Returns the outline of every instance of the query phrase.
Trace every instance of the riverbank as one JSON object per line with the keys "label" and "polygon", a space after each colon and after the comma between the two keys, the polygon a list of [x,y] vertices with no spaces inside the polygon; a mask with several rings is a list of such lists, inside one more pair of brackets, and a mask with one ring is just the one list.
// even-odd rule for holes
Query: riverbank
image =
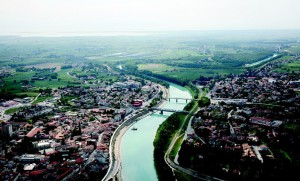
{"label": "riverbank", "polygon": [[[121,179],[121,170],[120,147],[122,138],[125,133],[134,123],[143,118],[153,113],[147,110],[143,110],[143,111],[133,117],[126,120],[118,127],[112,136],[110,144],[110,165],[107,173],[103,179],[104,181],[112,179],[112,180],[116,180],[115,178],[117,177],[117,180],[122,180]],[[165,104],[169,94],[169,91],[165,87],[158,84],[158,85],[163,92],[162,98],[163,96],[163,99],[154,107],[163,107]]]}
{"label": "riverbank", "polygon": [[278,58],[279,58],[280,55],[278,54],[273,54],[273,55],[262,60],[249,64],[245,64],[245,67],[255,67],[262,64]]}

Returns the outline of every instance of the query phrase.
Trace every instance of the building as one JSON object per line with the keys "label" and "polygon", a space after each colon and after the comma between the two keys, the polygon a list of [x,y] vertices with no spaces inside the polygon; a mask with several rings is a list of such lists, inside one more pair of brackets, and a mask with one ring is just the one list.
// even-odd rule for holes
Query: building
{"label": "building", "polygon": [[41,150],[42,149],[46,149],[51,147],[51,145],[52,141],[48,140],[42,140],[44,141],[37,142],[33,142],[33,146],[38,149]]}
{"label": "building", "polygon": [[273,120],[259,117],[251,117],[250,120],[251,123],[256,124],[257,124],[270,127],[278,127],[284,122],[277,120],[271,121]]}
{"label": "building", "polygon": [[141,107],[143,105],[143,101],[141,100],[134,100],[133,104],[131,104],[135,107]]}
{"label": "building", "polygon": [[43,155],[26,154],[25,154],[24,155],[18,156],[17,155],[14,159],[15,161],[19,161],[21,163],[36,163],[41,161],[44,157]]}
{"label": "building", "polygon": [[269,119],[258,117],[251,117],[250,120],[251,123],[256,124],[267,126],[271,126],[271,122],[273,122]]}
{"label": "building", "polygon": [[42,132],[42,129],[38,127],[34,127],[30,132],[28,132],[26,136],[30,138],[34,137],[35,135]]}
{"label": "building", "polygon": [[3,122],[3,136],[7,137],[11,137],[13,133],[12,126],[12,124],[4,124]]}

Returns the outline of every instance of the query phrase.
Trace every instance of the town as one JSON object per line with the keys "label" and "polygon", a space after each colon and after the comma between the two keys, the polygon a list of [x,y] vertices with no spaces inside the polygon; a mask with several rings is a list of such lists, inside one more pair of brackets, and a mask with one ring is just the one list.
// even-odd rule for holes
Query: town
{"label": "town", "polygon": [[[121,82],[115,81],[96,86],[70,86],[54,89],[45,89],[35,98],[25,97],[1,102],[1,119],[4,120],[1,125],[2,137],[1,148],[1,180],[21,180],[42,178],[48,180],[103,178],[109,167],[109,150],[112,136],[117,128],[124,122],[140,112],[143,108],[152,107],[161,99],[162,91],[160,86],[154,82],[131,76],[120,75],[123,81]],[[300,78],[299,74],[274,72],[272,67],[278,63],[274,62],[256,71],[248,71],[242,74],[229,76],[224,79],[205,78],[201,77],[193,82],[200,90],[204,88],[211,88],[204,104],[198,103],[200,108],[192,122],[192,131],[188,132],[187,139],[183,142],[179,155],[179,166],[192,168],[208,175],[216,176],[225,179],[263,178],[267,176],[282,176],[283,168],[278,165],[282,161],[286,162],[291,159],[287,152],[294,149],[293,143],[298,141],[293,134],[286,129],[299,121],[298,112],[300,105]],[[75,77],[84,83],[88,77]],[[44,97],[43,101],[34,103],[36,99]],[[275,175],[274,171],[275,167],[279,167]]]}
{"label": "town", "polygon": [[[287,73],[274,72],[272,68],[278,63],[274,62],[267,65],[260,69],[234,76],[230,76],[222,80],[218,81],[212,86],[214,79],[206,79],[196,80],[195,83],[202,87],[213,87],[207,96],[211,98],[202,105],[204,107],[198,112],[196,117],[192,122],[192,130],[188,134],[188,138],[184,141],[179,154],[179,162],[181,166],[191,168],[205,174],[228,180],[275,179],[293,178],[296,168],[292,166],[291,160],[299,157],[299,154],[295,152],[295,145],[299,144],[298,134],[292,128],[299,123],[299,116],[300,98],[299,93],[300,89],[300,75],[293,72]],[[288,153],[294,153],[290,156]]]}
{"label": "town", "polygon": [[[110,139],[116,128],[139,112],[142,108],[154,105],[152,100],[159,100],[161,95],[160,87],[155,83],[138,78],[123,76],[124,82],[114,82],[110,85],[89,87],[73,86],[44,91],[37,96],[42,97],[52,97],[44,101],[33,104],[32,98],[15,99],[7,101],[1,103],[1,119],[5,120],[1,125],[1,133],[2,137],[0,151],[1,149],[1,171],[0,176],[1,180],[26,180],[30,179],[35,180],[43,179],[48,180],[59,180],[74,179],[79,176],[86,179],[93,178],[102,178],[108,169],[109,163],[109,149]],[[12,114],[6,114],[8,110],[15,108],[19,110]]]}
{"label": "town", "polygon": [[300,151],[298,147],[300,143],[299,109],[300,105],[300,35],[285,32],[282,39],[276,38],[280,32],[275,31],[270,39],[265,38],[270,32],[263,32],[260,38],[250,40],[246,37],[238,37],[228,41],[232,34],[226,33],[216,37],[181,33],[168,35],[104,37],[62,37],[58,38],[42,37],[0,37],[1,60],[0,65],[0,180],[101,180],[105,181],[120,180],[266,180],[292,180],[299,169]]}

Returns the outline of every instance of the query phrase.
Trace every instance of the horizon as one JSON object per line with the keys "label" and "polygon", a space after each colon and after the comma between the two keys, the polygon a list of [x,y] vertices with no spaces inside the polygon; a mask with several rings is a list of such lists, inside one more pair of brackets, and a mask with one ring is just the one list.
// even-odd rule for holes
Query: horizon
{"label": "horizon", "polygon": [[300,145],[300,16],[298,12],[300,0],[25,0],[0,0],[0,151],[1,155],[0,180],[87,180],[116,181],[146,180],[153,181],[176,180],[184,181],[199,180],[293,180],[300,169],[300,151],[296,145]]}
{"label": "horizon", "polygon": [[296,0],[250,0],[241,1],[237,0],[218,1],[220,0],[184,0],[154,0],[150,1],[144,0],[118,0],[106,1],[102,0],[98,1],[94,0],[85,1],[81,0],[75,0],[71,2],[66,0],[55,0],[49,1],[29,0],[25,2],[16,0],[1,0],[0,13],[0,23],[1,27],[0,34],[7,34],[25,32],[49,32],[53,33],[58,32],[120,32],[145,31],[149,32],[158,31],[202,31],[225,30],[262,30],[285,29],[300,29],[300,16],[297,12],[300,2]]}
{"label": "horizon", "polygon": [[249,30],[245,29],[241,30],[177,30],[169,31],[165,30],[159,31],[78,31],[70,32],[72,31],[50,32],[45,31],[43,32],[21,32],[1,33],[0,31],[0,37],[10,36],[21,37],[91,37],[95,37],[100,36],[98,37],[121,36],[143,36],[160,35],[164,35],[168,33],[172,33],[167,35],[177,34],[175,35],[186,33],[185,35],[203,35],[209,33],[214,33],[222,35],[223,34],[229,34],[238,32],[243,34],[243,33],[247,34],[248,33],[262,33],[260,34],[269,33],[280,33],[295,32],[300,33],[300,28],[298,29],[261,29]]}

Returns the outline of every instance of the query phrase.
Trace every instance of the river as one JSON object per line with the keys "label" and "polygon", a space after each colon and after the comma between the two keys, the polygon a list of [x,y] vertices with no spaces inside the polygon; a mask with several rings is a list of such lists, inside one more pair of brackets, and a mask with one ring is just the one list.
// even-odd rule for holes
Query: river
{"label": "river", "polygon": [[255,66],[268,61],[271,60],[271,59],[276,57],[280,55],[277,54],[273,54],[273,55],[269,57],[259,61],[249,64],[245,64],[245,67],[250,67]]}
{"label": "river", "polygon": [[123,69],[122,66],[123,65],[118,65],[117,68],[121,70]]}
{"label": "river", "polygon": [[[157,180],[157,176],[156,171],[154,165],[154,158],[153,154],[154,148],[153,143],[155,136],[157,130],[159,126],[164,120],[172,114],[167,112],[162,115],[156,112],[140,120],[132,126],[138,129],[136,131],[129,129],[126,132],[123,136],[121,142],[121,173],[123,181],[148,181],[146,180],[152,181]],[[170,84],[169,93],[170,97],[191,98],[191,96],[187,89],[178,85],[174,84]],[[176,100],[172,100],[166,104],[162,107],[171,109],[182,110],[185,106],[187,104],[185,100],[179,100],[176,104]]]}

